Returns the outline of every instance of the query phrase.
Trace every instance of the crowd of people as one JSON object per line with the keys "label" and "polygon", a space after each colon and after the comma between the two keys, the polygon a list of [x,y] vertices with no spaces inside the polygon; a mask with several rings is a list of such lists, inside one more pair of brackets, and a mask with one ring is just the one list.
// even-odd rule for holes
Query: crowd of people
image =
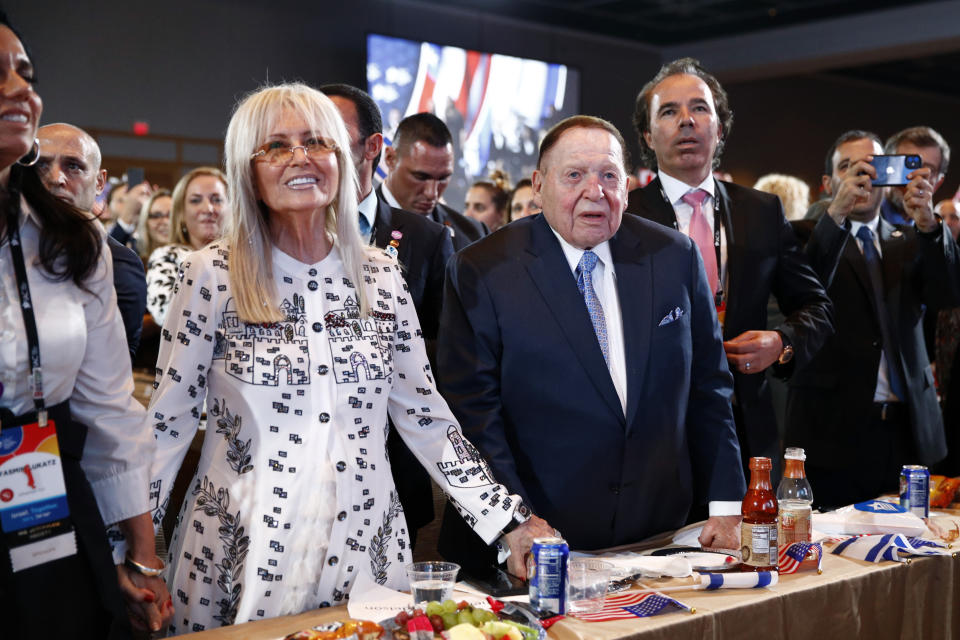
{"label": "crowd of people", "polygon": [[[871,131],[843,131],[826,154],[821,199],[811,203],[808,186],[787,175],[769,175],[750,188],[714,177],[732,128],[732,108],[721,84],[692,58],[670,62],[638,90],[633,131],[653,181],[631,190],[622,133],[606,120],[581,114],[558,122],[541,139],[535,171],[514,183],[501,171],[470,187],[462,211],[442,198],[456,162],[450,130],[435,114],[417,113],[398,122],[391,146],[384,148],[382,115],[368,94],[350,85],[283,84],[254,90],[238,104],[226,130],[224,168],[198,167],[172,185],[123,182],[96,205],[108,182],[97,141],[74,124],[40,124],[42,106],[30,53],[15,29],[0,17],[0,318],[0,426],[6,431],[56,428],[73,546],[35,534],[54,559],[24,567],[9,534],[0,538],[0,610],[16,638],[39,629],[90,629],[107,638],[128,637],[131,628],[184,633],[345,603],[359,576],[401,590],[418,530],[434,519],[432,485],[448,494],[437,551],[470,571],[500,564],[517,576],[535,536],[562,535],[575,550],[623,545],[703,519],[702,546],[737,549],[748,458],[771,457],[776,480],[784,446],[804,447],[817,506],[837,507],[896,490],[900,465],[918,463],[960,475],[960,371],[960,257],[956,201],[932,202],[949,168],[949,145],[931,127],[909,127],[885,142]],[[133,399],[130,359],[142,352],[141,335],[156,341],[156,379],[147,410]],[[901,187],[876,187],[875,155],[918,154],[923,162]],[[182,503],[170,496],[188,447],[204,427],[202,451]],[[167,511],[180,513],[166,559],[156,556],[155,538]],[[767,374],[788,382],[785,405],[777,412]],[[62,600],[62,614],[51,618],[38,590]],[[381,157],[389,172],[379,186],[374,180]]]}

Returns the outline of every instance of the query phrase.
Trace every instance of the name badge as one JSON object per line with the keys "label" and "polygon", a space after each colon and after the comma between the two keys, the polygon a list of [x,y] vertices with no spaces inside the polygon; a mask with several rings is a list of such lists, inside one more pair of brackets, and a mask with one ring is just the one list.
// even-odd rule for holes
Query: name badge
{"label": "name badge", "polygon": [[64,478],[55,425],[51,418],[44,428],[35,423],[16,427],[8,427],[0,431],[0,527],[9,550],[12,568],[15,572],[77,554],[76,538],[68,507]]}

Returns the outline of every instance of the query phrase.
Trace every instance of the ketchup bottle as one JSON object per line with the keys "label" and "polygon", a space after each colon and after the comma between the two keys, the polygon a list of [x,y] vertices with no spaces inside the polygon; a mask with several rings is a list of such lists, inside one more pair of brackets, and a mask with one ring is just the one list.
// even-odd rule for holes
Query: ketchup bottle
{"label": "ketchup bottle", "polygon": [[778,525],[778,502],[771,486],[770,473],[772,465],[770,458],[764,457],[752,457],[749,464],[751,474],[749,486],[742,503],[741,546],[743,569],[749,571],[777,570],[778,558],[777,529]]}

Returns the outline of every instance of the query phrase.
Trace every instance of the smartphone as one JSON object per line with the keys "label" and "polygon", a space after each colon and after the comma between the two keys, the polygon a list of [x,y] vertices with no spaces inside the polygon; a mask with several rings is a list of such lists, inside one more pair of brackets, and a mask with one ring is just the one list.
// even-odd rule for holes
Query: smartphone
{"label": "smartphone", "polygon": [[922,160],[919,155],[875,155],[870,163],[876,168],[877,178],[871,181],[873,186],[897,186],[909,184],[907,176],[913,171],[922,167]]}
{"label": "smartphone", "polygon": [[143,183],[145,179],[144,169],[141,167],[128,167],[126,171],[127,182],[128,188],[132,188]]}
{"label": "smartphone", "polygon": [[467,573],[461,572],[461,578],[467,583],[496,598],[515,595],[524,595],[529,593],[529,587],[525,582],[507,573],[498,567],[492,566],[487,568],[474,570]]}

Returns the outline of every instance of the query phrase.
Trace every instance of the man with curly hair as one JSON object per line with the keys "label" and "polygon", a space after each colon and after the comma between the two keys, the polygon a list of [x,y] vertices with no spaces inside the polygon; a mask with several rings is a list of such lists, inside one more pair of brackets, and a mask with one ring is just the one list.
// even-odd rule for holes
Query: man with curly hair
{"label": "man with curly hair", "polygon": [[[777,481],[782,448],[765,371],[772,367],[775,375],[785,378],[811,358],[833,332],[832,306],[819,280],[803,253],[777,197],[713,178],[734,119],[726,94],[719,82],[690,57],[667,63],[638,94],[634,119],[643,159],[658,175],[647,187],[632,192],[627,210],[691,236],[700,250],[723,330],[724,346],[735,383],[734,412],[745,466],[751,456],[768,456],[774,461],[773,481]],[[773,293],[786,319],[774,330],[767,330],[767,303]],[[729,508],[740,513],[738,503]]]}

